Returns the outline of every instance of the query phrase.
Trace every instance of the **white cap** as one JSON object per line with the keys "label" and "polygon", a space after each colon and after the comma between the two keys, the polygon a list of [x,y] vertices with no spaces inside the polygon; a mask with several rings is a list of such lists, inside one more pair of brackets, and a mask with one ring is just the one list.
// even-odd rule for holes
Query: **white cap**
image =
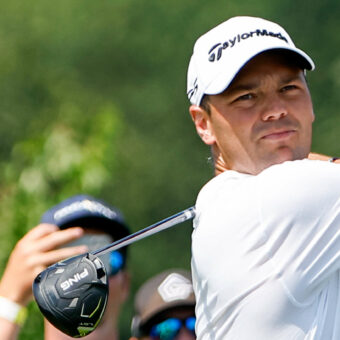
{"label": "white cap", "polygon": [[242,16],[238,17],[234,17],[217,26],[203,35],[196,41],[191,59],[189,63],[187,85],[187,94],[190,102],[199,106],[204,94],[213,95],[223,92],[230,84],[236,75],[245,64],[255,56],[264,51],[275,49],[285,49],[296,53],[305,64],[305,68],[309,70],[314,70],[314,64],[311,58],[304,52],[296,47],[286,31],[282,27],[277,24],[261,18]]}

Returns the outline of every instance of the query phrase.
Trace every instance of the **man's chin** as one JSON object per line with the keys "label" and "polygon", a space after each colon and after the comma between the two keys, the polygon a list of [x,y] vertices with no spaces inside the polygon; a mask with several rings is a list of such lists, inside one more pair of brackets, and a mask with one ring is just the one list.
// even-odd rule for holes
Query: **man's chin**
{"label": "man's chin", "polygon": [[270,157],[262,162],[260,162],[258,167],[257,172],[258,173],[262,172],[265,169],[271,166],[284,163],[284,162],[289,161],[301,160],[306,158],[308,157],[308,153],[302,152],[293,152],[289,149],[287,148],[284,150],[279,150],[281,151],[271,155],[274,157]]}

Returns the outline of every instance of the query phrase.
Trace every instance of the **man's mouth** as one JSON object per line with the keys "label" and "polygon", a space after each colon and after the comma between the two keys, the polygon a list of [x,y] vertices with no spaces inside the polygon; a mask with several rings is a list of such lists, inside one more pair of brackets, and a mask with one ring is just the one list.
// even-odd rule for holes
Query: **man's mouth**
{"label": "man's mouth", "polygon": [[261,139],[270,140],[282,140],[290,137],[296,133],[296,130],[290,129],[286,129],[288,130],[283,130],[270,132],[261,137]]}

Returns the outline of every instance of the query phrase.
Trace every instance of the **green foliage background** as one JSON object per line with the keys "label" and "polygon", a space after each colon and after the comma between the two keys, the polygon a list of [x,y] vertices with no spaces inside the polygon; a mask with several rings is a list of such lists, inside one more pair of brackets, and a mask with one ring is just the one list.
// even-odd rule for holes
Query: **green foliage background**
{"label": "green foliage background", "polygon": [[[192,205],[199,190],[211,176],[212,170],[208,162],[209,150],[201,144],[193,128],[187,111],[186,86],[186,71],[194,41],[204,32],[231,16],[238,15],[261,16],[281,23],[293,37],[296,43],[313,57],[318,68],[308,78],[314,102],[316,117],[313,150],[331,155],[340,155],[340,146],[338,142],[340,117],[337,111],[340,104],[340,60],[338,49],[340,38],[338,23],[340,4],[337,0],[326,0],[312,3],[306,0],[277,2],[266,0],[257,1],[149,0],[71,0],[22,2],[1,0],[0,23],[0,175],[1,214],[0,241],[0,265],[3,270],[10,251],[18,239],[39,222],[40,215],[50,206],[71,195],[83,192],[101,197],[120,208],[133,232]],[[190,268],[190,222],[138,242],[130,248],[129,266],[132,276],[131,295],[120,320],[122,339],[128,339],[130,322],[133,311],[133,295],[139,285],[153,274],[170,267]],[[30,303],[30,317],[20,335],[20,339],[42,339],[42,320],[35,304]]]}

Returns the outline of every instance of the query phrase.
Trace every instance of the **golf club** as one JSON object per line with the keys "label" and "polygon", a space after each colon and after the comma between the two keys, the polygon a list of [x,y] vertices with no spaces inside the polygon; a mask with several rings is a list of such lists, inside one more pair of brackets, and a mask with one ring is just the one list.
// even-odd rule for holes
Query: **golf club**
{"label": "golf club", "polygon": [[104,264],[98,257],[112,251],[117,250],[130,244],[176,225],[191,219],[195,217],[195,208],[191,207],[114,242],[97,250],[70,258],[50,266],[38,275],[33,282],[33,293],[40,310],[49,322],[64,333],[70,336],[77,338],[85,336],[91,333],[98,325],[104,313],[107,301],[108,293],[108,283],[107,276]]}

